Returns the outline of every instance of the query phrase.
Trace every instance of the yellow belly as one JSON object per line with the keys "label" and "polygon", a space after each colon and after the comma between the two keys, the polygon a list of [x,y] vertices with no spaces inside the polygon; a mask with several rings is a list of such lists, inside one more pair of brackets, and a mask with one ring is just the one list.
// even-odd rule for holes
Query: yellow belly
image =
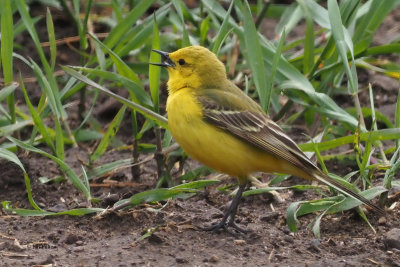
{"label": "yellow belly", "polygon": [[258,171],[269,172],[280,172],[293,174],[293,166],[248,143],[247,143],[228,133],[211,125],[203,120],[201,108],[193,95],[189,89],[182,89],[169,96],[167,103],[168,119],[169,128],[173,136],[187,154],[205,165],[218,171],[237,177],[244,177],[251,173]]}

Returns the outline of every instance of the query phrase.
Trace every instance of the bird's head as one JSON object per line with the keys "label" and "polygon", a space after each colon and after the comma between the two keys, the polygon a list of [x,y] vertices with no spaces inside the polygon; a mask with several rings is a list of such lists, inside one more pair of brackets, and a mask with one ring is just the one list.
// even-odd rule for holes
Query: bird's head
{"label": "bird's head", "polygon": [[223,63],[210,51],[206,48],[199,46],[189,46],[170,53],[156,50],[152,50],[161,55],[161,63],[149,63],[151,64],[167,68],[169,75],[168,87],[171,93],[172,92],[185,88],[201,88],[205,89],[210,88],[218,88],[226,79],[226,72]]}

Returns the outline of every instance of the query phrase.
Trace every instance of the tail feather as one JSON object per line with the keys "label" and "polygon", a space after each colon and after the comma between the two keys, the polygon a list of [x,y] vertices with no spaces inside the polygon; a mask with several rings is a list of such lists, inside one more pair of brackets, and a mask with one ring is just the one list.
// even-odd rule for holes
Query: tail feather
{"label": "tail feather", "polygon": [[348,188],[343,185],[339,182],[330,177],[324,173],[319,171],[315,173],[314,173],[313,177],[320,182],[330,186],[344,194],[363,203],[372,208],[378,212],[383,215],[386,214],[384,210],[378,206],[374,204],[369,200]]}

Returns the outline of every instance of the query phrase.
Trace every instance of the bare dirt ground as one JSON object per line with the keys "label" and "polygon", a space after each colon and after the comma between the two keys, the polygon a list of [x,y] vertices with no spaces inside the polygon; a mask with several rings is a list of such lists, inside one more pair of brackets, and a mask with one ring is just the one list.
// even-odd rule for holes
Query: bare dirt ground
{"label": "bare dirt ground", "polygon": [[[288,205],[295,201],[315,199],[320,196],[314,192],[281,191],[281,197],[286,201],[278,203],[269,195],[250,196],[244,199],[237,217],[240,225],[250,230],[250,234],[234,236],[226,232],[212,233],[199,230],[195,227],[215,222],[221,217],[226,204],[232,197],[217,191],[220,185],[207,187],[202,193],[185,200],[177,199],[162,203],[165,207],[156,211],[153,206],[144,205],[122,212],[101,217],[95,216],[19,217],[0,209],[0,261],[2,266],[192,266],[400,266],[400,250],[386,246],[385,241],[390,230],[400,228],[400,212],[398,207],[388,212],[386,218],[380,218],[372,212],[366,213],[377,234],[354,212],[349,211],[324,217],[321,224],[322,239],[316,239],[307,225],[316,217],[306,216],[300,218],[299,232],[291,233],[288,229],[285,216]],[[34,154],[25,155],[22,151],[19,155],[32,181],[33,195],[38,204],[48,210],[57,211],[85,206],[84,197],[68,182],[45,184],[39,183],[39,176],[53,177],[60,173],[56,165],[46,159]],[[23,176],[17,166],[0,159],[0,201],[11,201],[14,207],[29,208]],[[363,71],[359,74],[364,80],[362,84],[375,83],[377,107],[385,114],[393,112],[399,86],[396,80]],[[156,180],[156,170],[154,161],[141,167],[142,179],[139,186],[114,186],[92,187],[94,197],[111,195],[118,199],[125,198],[133,194],[153,187]],[[85,159],[89,144],[70,149],[66,153],[66,161],[79,172],[81,166],[77,158]],[[387,19],[381,28],[376,42],[383,43],[390,37],[387,33],[396,27],[400,12],[398,8]],[[110,151],[103,160],[107,162],[130,157],[131,151]],[[64,58],[63,64],[78,64],[77,56],[65,47],[60,50]],[[121,170],[108,178],[120,182],[131,182],[130,170]],[[65,24],[61,15],[56,17],[56,26],[65,37],[76,34],[61,26]],[[328,167],[332,172],[347,173],[351,170],[351,165],[344,167],[331,161]],[[122,129],[120,139],[129,140],[129,131]],[[32,95],[41,93],[32,83],[29,89]],[[284,185],[307,183],[293,178]],[[148,238],[140,239],[148,230],[155,232]],[[235,179],[225,179],[222,184],[235,184]],[[27,38],[18,40],[22,45],[30,44]],[[365,105],[369,105],[367,92],[363,92]],[[104,202],[96,205],[105,207],[110,203]],[[45,12],[38,7],[31,12]],[[37,25],[45,30],[45,23]],[[30,77],[27,69],[23,77]]]}

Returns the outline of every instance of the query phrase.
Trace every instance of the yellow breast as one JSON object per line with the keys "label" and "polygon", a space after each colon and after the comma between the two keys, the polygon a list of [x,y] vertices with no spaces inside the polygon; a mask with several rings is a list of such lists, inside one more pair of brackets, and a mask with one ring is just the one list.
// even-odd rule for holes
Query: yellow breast
{"label": "yellow breast", "polygon": [[187,154],[207,166],[218,171],[237,177],[244,177],[251,173],[258,171],[270,172],[283,171],[288,166],[283,166],[285,163],[267,153],[204,121],[202,117],[202,110],[200,105],[196,100],[193,89],[185,88],[172,93],[169,97],[167,101],[168,122],[170,131],[175,139]]}

